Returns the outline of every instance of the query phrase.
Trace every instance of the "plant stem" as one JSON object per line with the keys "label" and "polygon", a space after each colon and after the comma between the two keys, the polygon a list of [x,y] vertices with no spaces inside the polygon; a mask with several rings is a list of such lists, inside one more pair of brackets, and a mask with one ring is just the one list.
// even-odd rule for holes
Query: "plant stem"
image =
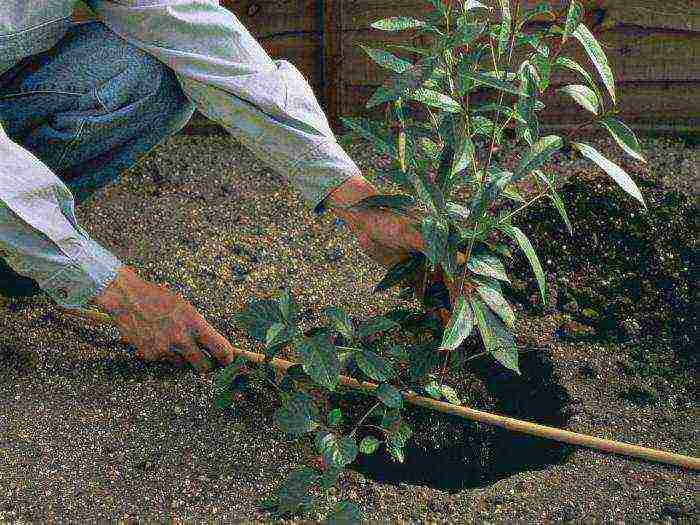
{"label": "plant stem", "polygon": [[518,208],[512,212],[499,219],[495,226],[497,226],[508,220],[511,217],[528,207],[535,202],[549,193],[548,191],[544,191],[536,196],[528,202]]}
{"label": "plant stem", "polygon": [[378,401],[375,405],[370,408],[358,422],[350,433],[351,436],[354,435],[367,418],[375,409],[382,405],[382,403]]}

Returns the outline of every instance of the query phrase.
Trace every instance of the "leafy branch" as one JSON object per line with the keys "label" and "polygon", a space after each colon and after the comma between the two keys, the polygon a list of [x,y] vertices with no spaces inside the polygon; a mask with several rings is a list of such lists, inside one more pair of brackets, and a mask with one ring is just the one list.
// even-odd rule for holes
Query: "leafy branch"
{"label": "leafy branch", "polygon": [[[571,222],[549,166],[558,152],[573,149],[608,174],[622,189],[644,204],[641,192],[626,172],[587,143],[571,141],[578,130],[595,124],[608,132],[627,155],[643,163],[644,157],[635,133],[617,117],[614,77],[602,47],[582,20],[583,8],[577,0],[572,0],[565,11],[556,12],[545,2],[523,11],[518,1],[512,14],[510,0],[498,0],[498,22],[492,22],[492,7],[475,0],[427,0],[431,8],[421,16],[393,16],[371,24],[378,31],[425,35],[430,43],[424,47],[389,43],[360,46],[370,59],[389,74],[365,104],[385,119],[343,117],[344,124],[392,161],[382,174],[401,188],[402,193],[377,195],[355,205],[410,216],[423,239],[424,252],[411,254],[388,270],[375,288],[379,294],[398,287],[412,286],[423,309],[396,310],[358,324],[342,309],[330,307],[325,311],[326,324],[306,333],[299,322],[297,305],[287,291],[276,300],[253,302],[234,320],[265,348],[266,361],[256,373],[279,394],[280,402],[274,422],[289,435],[311,438],[323,464],[319,469],[300,468],[291,473],[276,495],[273,509],[282,516],[307,511],[313,504],[312,491],[329,489],[358,454],[372,454],[382,447],[397,461],[404,460],[404,446],[413,433],[403,417],[403,402],[409,390],[425,392],[433,398],[461,404],[458,393],[446,383],[448,367],[487,357],[518,374],[520,350],[515,343],[516,314],[502,291],[511,245],[520,249],[529,261],[543,301],[547,298],[545,274],[532,243],[514,221],[523,211],[546,199],[556,208],[570,232]],[[564,136],[543,134],[540,118],[551,92],[560,93],[590,116]],[[339,390],[341,372],[358,381],[374,381],[378,387],[358,401],[361,417],[329,405],[329,396]],[[238,379],[252,371],[234,363],[219,376],[220,406],[231,404]],[[294,355],[299,364],[289,367],[283,377],[273,378],[264,367],[282,353]],[[590,71],[563,54],[568,43],[582,47],[595,69]],[[359,521],[359,512],[350,502],[342,502],[328,521]],[[512,169],[495,153],[506,139],[518,149]],[[583,83],[561,86],[554,83],[556,71],[573,71]],[[543,14],[551,23],[545,31],[530,31],[528,21]],[[533,195],[520,195],[520,183],[531,179],[539,190]],[[479,351],[464,359],[452,359],[468,345],[479,344]],[[403,52],[419,57],[416,61],[396,54]],[[475,106],[476,95],[488,102]],[[513,127],[514,138],[504,132]]]}

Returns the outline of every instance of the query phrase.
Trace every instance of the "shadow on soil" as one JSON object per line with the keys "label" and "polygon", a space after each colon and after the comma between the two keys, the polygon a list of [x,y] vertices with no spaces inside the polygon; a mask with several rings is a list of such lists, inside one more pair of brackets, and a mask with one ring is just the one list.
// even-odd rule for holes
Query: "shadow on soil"
{"label": "shadow on soil", "polygon": [[[488,485],[518,472],[544,469],[550,465],[564,462],[573,451],[573,447],[560,443],[421,410],[416,410],[411,416],[415,433],[405,450],[405,463],[395,463],[383,449],[372,456],[361,456],[352,468],[378,482],[393,484],[401,483],[423,485],[454,493],[464,489]],[[470,371],[483,382],[484,395],[464,401],[467,406],[556,427],[564,427],[570,416],[567,409],[571,399],[567,391],[558,383],[549,357],[539,354],[526,354],[521,357],[521,377],[489,364],[475,365]]]}

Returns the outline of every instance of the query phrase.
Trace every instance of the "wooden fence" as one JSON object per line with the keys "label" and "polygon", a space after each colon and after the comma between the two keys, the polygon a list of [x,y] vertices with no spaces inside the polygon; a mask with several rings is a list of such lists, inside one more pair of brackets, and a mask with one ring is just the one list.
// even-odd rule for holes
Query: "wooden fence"
{"label": "wooden fence", "polygon": [[[605,48],[618,81],[620,106],[624,119],[638,129],[700,132],[700,0],[588,0],[587,5],[587,20]],[[223,0],[223,4],[237,15],[273,57],[290,60],[305,74],[335,126],[339,116],[363,114],[364,104],[386,73],[372,64],[357,44],[406,39],[406,34],[395,35],[371,29],[370,22],[384,17],[402,14],[419,14],[426,10],[427,0],[246,0]],[[578,111],[563,97],[557,96],[548,101],[547,124],[556,127],[570,121],[571,111]],[[570,55],[584,64],[590,63],[582,50],[572,42]],[[575,78],[564,74],[552,79],[557,84],[566,84]],[[512,0],[521,2],[525,7],[540,3],[534,0]],[[551,4],[556,8],[568,2],[553,0]],[[419,38],[413,38],[415,44],[425,43]]]}
{"label": "wooden fence", "polygon": [[[579,0],[586,5],[586,20],[605,48],[617,80],[621,110],[623,119],[638,130],[700,133],[700,0]],[[372,21],[389,16],[412,14],[418,16],[429,7],[425,0],[221,0],[222,4],[235,13],[273,58],[284,58],[295,64],[306,76],[337,130],[339,116],[363,114],[365,102],[387,74],[372,63],[357,44],[381,41],[406,41],[407,33],[395,34],[370,29]],[[544,122],[552,127],[566,127],[576,109],[563,95],[548,99]],[[584,64],[590,64],[584,52],[574,41],[566,53]],[[575,80],[573,75],[561,74],[553,78],[554,84],[565,84]],[[511,5],[519,1],[526,9],[541,0],[511,0]],[[192,128],[207,128],[202,118],[193,120]],[[550,0],[555,9],[567,5],[567,0]],[[426,42],[417,37],[411,40],[418,46]],[[481,0],[495,5],[495,0]]]}

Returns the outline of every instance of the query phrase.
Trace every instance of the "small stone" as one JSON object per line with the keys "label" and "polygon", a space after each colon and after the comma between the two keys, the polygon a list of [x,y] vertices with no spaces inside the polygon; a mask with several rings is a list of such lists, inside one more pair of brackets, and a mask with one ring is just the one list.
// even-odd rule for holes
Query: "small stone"
{"label": "small stone", "polygon": [[641,327],[639,323],[635,319],[631,318],[627,318],[620,323],[623,329],[627,335],[632,337],[638,335],[641,331]]}
{"label": "small stone", "polygon": [[587,364],[585,364],[580,367],[578,371],[579,376],[584,378],[587,379],[592,379],[596,377],[597,375],[597,371],[591,366]]}
{"label": "small stone", "polygon": [[581,313],[585,318],[589,320],[594,321],[598,320],[600,318],[600,314],[594,309],[592,308],[584,308]]}
{"label": "small stone", "polygon": [[566,311],[570,313],[574,313],[578,312],[579,308],[579,307],[578,303],[574,300],[572,300],[568,302],[563,306],[564,311]]}
{"label": "small stone", "polygon": [[338,248],[332,248],[326,255],[326,260],[329,262],[336,262],[342,259],[343,255],[342,251]]}
{"label": "small stone", "polygon": [[564,323],[561,327],[560,331],[563,338],[572,339],[583,339],[595,336],[596,332],[594,328],[583,324],[573,320],[571,320]]}

